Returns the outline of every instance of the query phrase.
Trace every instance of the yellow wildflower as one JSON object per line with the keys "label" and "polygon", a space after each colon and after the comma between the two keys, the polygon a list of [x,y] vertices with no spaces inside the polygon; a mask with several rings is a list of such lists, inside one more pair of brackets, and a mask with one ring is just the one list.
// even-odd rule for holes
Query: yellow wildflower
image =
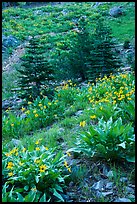
{"label": "yellow wildflower", "polygon": [[38,106],[42,106],[41,102]]}
{"label": "yellow wildflower", "polygon": [[95,119],[96,117],[97,116],[94,115],[90,116],[91,119]]}
{"label": "yellow wildflower", "polygon": [[71,167],[67,168],[69,172],[71,172],[71,168],[69,168]]}
{"label": "yellow wildflower", "polygon": [[22,166],[24,164],[21,162],[19,162],[19,165]]}
{"label": "yellow wildflower", "polygon": [[17,151],[15,155],[18,156],[18,152]]}
{"label": "yellow wildflower", "polygon": [[65,153],[70,157],[72,155],[68,152]]}
{"label": "yellow wildflower", "polygon": [[14,124],[14,123],[12,123],[11,125],[13,128]]}
{"label": "yellow wildflower", "polygon": [[38,139],[35,143],[36,145],[39,144],[39,140]]}
{"label": "yellow wildflower", "polygon": [[32,104],[32,102],[28,101],[28,104]]}
{"label": "yellow wildflower", "polygon": [[66,160],[64,163],[65,168],[66,167],[68,167],[68,164]]}
{"label": "yellow wildflower", "polygon": [[25,152],[26,150],[26,148],[23,148],[22,152]]}
{"label": "yellow wildflower", "polygon": [[86,123],[85,121],[81,121],[80,124],[81,127],[85,127]]}
{"label": "yellow wildflower", "polygon": [[33,113],[35,114],[37,111],[38,110],[34,110]]}
{"label": "yellow wildflower", "polygon": [[91,92],[92,91],[92,87],[89,87],[88,91]]}
{"label": "yellow wildflower", "polygon": [[8,175],[9,176],[13,176],[14,175],[13,172],[9,172]]}
{"label": "yellow wildflower", "polygon": [[38,117],[38,114],[35,114],[35,117]]}
{"label": "yellow wildflower", "polygon": [[14,164],[12,162],[8,162],[7,169],[9,169],[13,168]]}
{"label": "yellow wildflower", "polygon": [[114,99],[113,104],[116,104],[116,100],[115,101]]}
{"label": "yellow wildflower", "polygon": [[131,100],[133,100],[129,97],[126,99]]}
{"label": "yellow wildflower", "polygon": [[35,159],[34,163],[38,164],[39,162],[40,164],[40,159]]}
{"label": "yellow wildflower", "polygon": [[47,147],[44,148],[47,150],[49,150],[49,148]]}
{"label": "yellow wildflower", "polygon": [[22,112],[26,110],[23,106],[21,110]]}
{"label": "yellow wildflower", "polygon": [[46,106],[44,106],[44,109],[46,109]]}
{"label": "yellow wildflower", "polygon": [[38,171],[42,172],[46,172],[44,171],[48,168],[47,167],[46,165],[41,165],[39,168],[41,169]]}
{"label": "yellow wildflower", "polygon": [[41,149],[38,147],[35,148],[37,152],[38,151]]}
{"label": "yellow wildflower", "polygon": [[29,114],[30,114],[30,110],[28,110],[24,113]]}
{"label": "yellow wildflower", "polygon": [[51,104],[49,101],[48,103],[49,107]]}

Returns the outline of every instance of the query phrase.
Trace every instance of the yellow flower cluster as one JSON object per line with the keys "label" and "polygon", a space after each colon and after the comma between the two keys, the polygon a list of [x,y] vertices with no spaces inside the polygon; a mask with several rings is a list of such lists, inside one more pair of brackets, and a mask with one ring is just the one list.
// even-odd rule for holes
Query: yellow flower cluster
{"label": "yellow flower cluster", "polygon": [[8,175],[9,177],[10,175],[10,177],[14,175],[13,172],[9,172]]}
{"label": "yellow flower cluster", "polygon": [[80,124],[81,127],[85,127],[86,123],[85,121],[81,121]]}
{"label": "yellow flower cluster", "polygon": [[67,161],[66,162],[65,160],[64,165],[67,169],[70,173],[71,171],[71,167],[69,167]]}
{"label": "yellow flower cluster", "polygon": [[94,115],[90,116],[91,119],[95,119],[96,117],[97,116]]}
{"label": "yellow flower cluster", "polygon": [[26,110],[23,106],[21,110],[23,112]]}
{"label": "yellow flower cluster", "polygon": [[15,154],[17,157],[18,153],[18,148],[14,148],[14,149],[9,152],[10,153],[6,153],[4,154],[8,157],[12,155],[13,154]]}
{"label": "yellow flower cluster", "polygon": [[42,172],[46,172],[44,171],[48,168],[47,167],[46,165],[41,165],[39,168],[41,169],[38,171]]}
{"label": "yellow flower cluster", "polygon": [[14,165],[12,162],[8,162],[7,169],[12,169]]}

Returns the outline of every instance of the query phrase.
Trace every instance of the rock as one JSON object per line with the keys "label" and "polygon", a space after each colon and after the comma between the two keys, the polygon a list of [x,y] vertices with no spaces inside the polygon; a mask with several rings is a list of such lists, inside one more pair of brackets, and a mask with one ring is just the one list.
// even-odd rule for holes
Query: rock
{"label": "rock", "polygon": [[112,189],[114,182],[108,182],[106,185],[106,189]]}
{"label": "rock", "polygon": [[131,202],[131,200],[127,198],[118,198],[113,201],[114,202]]}
{"label": "rock", "polygon": [[101,180],[93,184],[91,188],[95,190],[99,190],[102,191],[103,189],[104,182]]}
{"label": "rock", "polygon": [[66,131],[63,129],[65,128],[59,128],[59,132],[57,133],[62,134],[62,132]]}
{"label": "rock", "polygon": [[5,48],[9,47],[13,47],[19,45],[19,41],[13,36],[12,35],[5,37],[7,36],[2,35],[2,44],[3,48],[7,47]]}
{"label": "rock", "polygon": [[95,8],[99,6],[105,2],[96,2],[93,6],[93,8]]}
{"label": "rock", "polygon": [[36,12],[35,10],[33,14],[36,15],[42,15],[43,13],[43,11],[41,10],[36,10]]}
{"label": "rock", "polygon": [[65,9],[64,9],[60,12],[64,15],[67,15],[68,11]]}
{"label": "rock", "polygon": [[113,171],[109,171],[107,174],[107,177],[113,177],[114,175],[113,176]]}
{"label": "rock", "polygon": [[102,195],[103,197],[113,194],[113,191],[109,191],[111,192],[102,192]]}
{"label": "rock", "polygon": [[13,139],[11,140],[14,145],[17,146],[21,144],[21,141],[16,139]]}
{"label": "rock", "polygon": [[8,100],[4,100],[6,101],[2,101],[2,109],[6,110],[10,105]]}
{"label": "rock", "polygon": [[2,109],[5,110],[9,108],[10,106],[11,109],[15,109],[19,107],[20,105],[21,107],[21,105],[23,101],[23,100],[18,98],[15,96],[13,97],[12,97],[8,99],[2,101]]}
{"label": "rock", "polygon": [[135,199],[135,195],[131,194],[129,194],[128,196],[129,200],[131,197],[131,199]]}
{"label": "rock", "polygon": [[126,186],[125,189],[127,194],[128,193],[129,195],[129,193],[134,194],[134,189],[130,187]]}
{"label": "rock", "polygon": [[121,8],[122,7],[114,7],[111,9],[110,10],[109,14],[113,17],[118,17],[123,14],[123,12]]}
{"label": "rock", "polygon": [[102,193],[99,191],[96,192],[96,197],[98,198],[102,197]]}
{"label": "rock", "polygon": [[104,164],[103,167],[102,173],[103,173],[106,177],[110,168],[108,166]]}
{"label": "rock", "polygon": [[120,180],[120,182],[127,182],[129,180],[125,177],[121,177]]}
{"label": "rock", "polygon": [[28,116],[24,113],[20,115],[20,118],[23,119],[27,117]]}
{"label": "rock", "polygon": [[81,110],[78,111],[74,114],[77,116],[78,116],[82,115],[83,111]]}
{"label": "rock", "polygon": [[75,185],[73,181],[72,180],[69,184],[69,187],[73,187]]}

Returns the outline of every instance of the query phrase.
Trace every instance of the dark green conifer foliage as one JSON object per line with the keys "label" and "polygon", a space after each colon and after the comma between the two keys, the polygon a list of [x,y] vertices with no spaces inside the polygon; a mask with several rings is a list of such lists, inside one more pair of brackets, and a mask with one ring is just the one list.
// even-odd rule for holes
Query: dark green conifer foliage
{"label": "dark green conifer foliage", "polygon": [[21,64],[21,68],[17,70],[21,73],[20,74],[18,84],[18,85],[21,89],[20,92],[21,92],[20,96],[21,98],[25,98],[31,100],[32,98],[32,100],[40,96],[40,92],[43,90],[47,91],[47,87],[50,81],[54,79],[53,72],[54,74],[54,72],[51,65],[49,63],[46,54],[46,49],[44,43],[42,44],[39,37],[32,37],[29,42],[28,46],[26,47],[26,51],[24,56],[21,59],[22,63]]}
{"label": "dark green conifer foliage", "polygon": [[121,62],[117,52],[116,51],[115,44],[112,38],[111,31],[111,29],[107,26],[105,21],[103,17],[99,17],[96,21],[96,28],[94,33],[92,36],[92,48],[90,52],[90,67],[88,71],[87,72],[89,80],[90,78],[93,82],[97,77],[101,76],[102,77],[105,75],[109,76],[110,73],[116,73],[120,67],[121,66]]}
{"label": "dark green conifer foliage", "polygon": [[72,47],[70,51],[69,58],[70,69],[73,74],[74,78],[82,77],[82,81],[83,81],[87,79],[87,75],[86,72],[88,69],[88,64],[90,53],[90,41],[89,32],[86,25],[87,25],[86,19],[83,15],[79,20],[78,22],[77,29],[77,34],[76,38],[73,39],[71,45],[72,43]]}

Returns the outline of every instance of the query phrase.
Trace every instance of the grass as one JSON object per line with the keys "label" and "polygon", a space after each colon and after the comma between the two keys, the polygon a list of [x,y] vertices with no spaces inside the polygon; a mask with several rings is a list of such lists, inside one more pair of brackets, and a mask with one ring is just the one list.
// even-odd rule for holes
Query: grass
{"label": "grass", "polygon": [[[38,139],[42,138],[42,144],[48,147],[54,148],[55,146],[59,150],[66,152],[69,148],[73,148],[76,144],[78,137],[82,131],[88,131],[91,124],[94,125],[94,120],[91,121],[90,116],[94,114],[91,103],[87,100],[85,100],[85,95],[87,98],[87,94],[84,95],[81,91],[81,96],[70,107],[66,108],[61,118],[60,118],[52,124],[42,129],[35,130],[29,134],[25,134],[21,137],[19,139],[24,146],[27,147],[32,144]],[[108,5],[108,9],[117,5],[123,4],[126,9],[126,4],[127,6],[126,14],[122,16],[117,19],[116,18],[110,19],[109,16],[108,20],[113,31],[113,35],[121,42],[124,42],[125,39],[133,39],[134,35],[134,11],[133,6],[134,2],[127,3],[117,2],[113,2]],[[53,7],[47,6],[49,7],[44,6],[40,9],[44,11],[44,14],[49,13],[50,17],[46,16],[49,26],[49,30],[48,29],[44,32],[48,32],[51,28],[51,32],[57,30],[53,28],[56,23],[54,22],[50,26],[50,20],[59,22],[62,17],[62,23],[64,18],[69,19],[64,22],[68,23],[74,18],[76,10],[78,16],[82,15],[83,13],[88,14],[91,12],[86,10],[89,8],[90,3],[83,2],[79,4],[77,3],[71,3],[65,4],[58,6]],[[94,175],[95,171],[90,167],[91,163],[90,162],[86,164],[81,163],[77,166],[73,157],[72,159],[74,160],[73,171],[71,177],[72,181],[78,186],[82,189],[82,195],[80,195],[80,199],[90,199],[91,195],[91,186],[84,182],[85,177],[88,176],[88,172]],[[120,196],[125,196],[123,190],[124,184],[121,184],[120,179],[124,171],[124,176],[128,177],[130,182],[134,183],[135,172],[134,171],[134,167],[131,169],[123,169],[113,165],[111,167],[114,173],[114,177],[111,178],[115,184],[117,188],[118,192]],[[3,73],[2,80],[2,96],[3,100],[8,98],[14,95],[10,90],[16,86],[16,81],[18,77],[15,67],[11,72],[7,72]],[[15,17],[17,11],[18,15],[17,22],[23,25],[25,23],[29,24],[25,27],[25,32],[28,36],[27,30],[27,26],[29,29],[34,21],[32,13],[38,8],[34,9],[25,9],[11,11],[12,15],[6,18],[6,22],[3,26],[11,26],[13,22],[8,23],[8,19],[13,15]],[[3,140],[3,146],[6,146],[8,143],[9,149],[13,147],[12,141],[10,142],[11,138],[6,138],[6,136]],[[24,34],[19,31],[21,33],[14,32],[14,26],[10,30],[11,34],[14,34],[21,38]],[[102,197],[97,199],[95,196],[95,202],[104,202],[109,201],[109,197],[108,199]],[[53,44],[61,39],[60,30],[57,34],[57,38],[53,36]],[[64,9],[68,9],[69,15],[64,16],[60,16],[60,12]],[[80,121],[86,121],[86,127],[80,127]],[[83,161],[83,156],[77,153],[77,158]],[[37,23],[41,22],[41,17],[40,14],[37,18]],[[38,24],[38,29],[42,29],[43,25]],[[77,115],[77,111],[82,110],[82,114]],[[28,16],[28,21],[24,21],[23,18],[27,18]],[[28,13],[32,14],[31,15],[31,19],[28,14]],[[76,198],[77,196],[77,192],[75,192]],[[65,28],[64,31],[66,30],[69,28]],[[50,11],[54,11],[51,14]],[[24,14],[27,17],[23,17]],[[53,17],[57,15],[57,18]]]}
{"label": "grass", "polygon": [[2,99],[4,100],[14,96],[15,94],[10,90],[12,89],[16,86],[16,82],[18,78],[18,74],[16,70],[13,69],[12,71],[7,71],[2,73]]}

